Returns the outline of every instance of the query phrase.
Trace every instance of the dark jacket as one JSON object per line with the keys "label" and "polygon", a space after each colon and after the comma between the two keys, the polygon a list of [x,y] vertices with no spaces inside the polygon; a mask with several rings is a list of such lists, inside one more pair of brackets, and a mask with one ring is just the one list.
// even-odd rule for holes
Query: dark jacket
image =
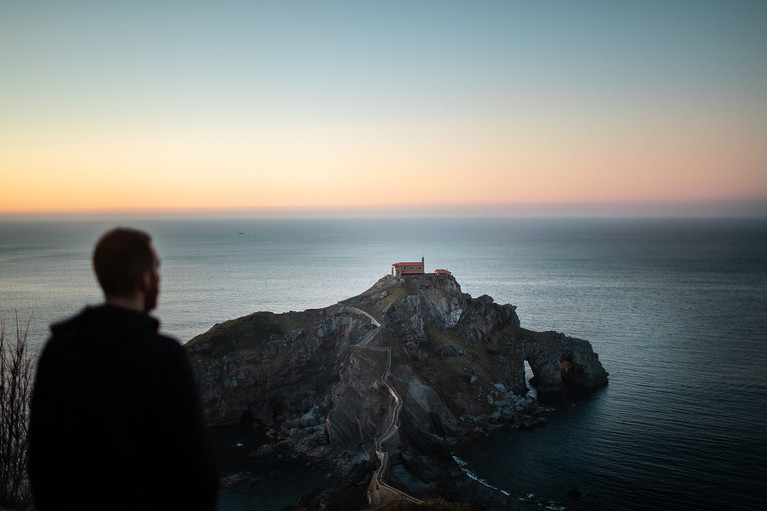
{"label": "dark jacket", "polygon": [[86,309],[76,317],[52,327],[52,334],[39,359],[31,406],[29,441],[29,474],[36,506],[40,511],[67,509],[158,509],[215,510],[218,481],[205,440],[200,404],[190,365],[185,352],[178,342],[158,333],[158,322],[148,315],[117,307],[105,305]]}

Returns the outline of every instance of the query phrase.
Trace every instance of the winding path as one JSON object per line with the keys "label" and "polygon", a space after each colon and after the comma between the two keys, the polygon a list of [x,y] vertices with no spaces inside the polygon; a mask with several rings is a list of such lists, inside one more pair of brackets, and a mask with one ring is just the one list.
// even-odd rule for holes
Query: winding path
{"label": "winding path", "polygon": [[356,346],[368,350],[383,352],[387,353],[387,364],[381,380],[395,400],[395,406],[391,421],[389,426],[385,433],[377,438],[375,444],[375,449],[381,463],[376,476],[377,484],[384,488],[397,494],[402,498],[417,503],[423,502],[398,489],[391,486],[384,481],[384,475],[388,469],[389,454],[387,450],[384,450],[383,444],[387,441],[397,432],[400,415],[403,404],[403,400],[394,387],[389,384],[387,380],[391,367],[392,356],[391,353],[391,347],[370,347],[366,345],[379,334],[383,327],[379,320],[367,312],[353,306],[343,305],[368,317],[376,328],[363,338]]}

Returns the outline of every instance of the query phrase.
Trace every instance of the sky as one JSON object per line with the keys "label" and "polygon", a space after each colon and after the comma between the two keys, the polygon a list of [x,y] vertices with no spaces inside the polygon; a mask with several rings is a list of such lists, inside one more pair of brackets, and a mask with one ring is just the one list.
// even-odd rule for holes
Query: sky
{"label": "sky", "polygon": [[520,1],[161,1],[0,1],[0,214],[55,212],[282,212],[297,211],[524,212],[570,214],[574,212],[741,211],[767,215],[767,4],[764,0]]}

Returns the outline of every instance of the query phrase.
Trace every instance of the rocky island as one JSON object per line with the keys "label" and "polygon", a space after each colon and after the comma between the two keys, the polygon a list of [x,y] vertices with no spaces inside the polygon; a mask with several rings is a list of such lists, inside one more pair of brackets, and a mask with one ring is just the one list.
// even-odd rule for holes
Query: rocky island
{"label": "rocky island", "polygon": [[498,305],[490,296],[470,297],[450,273],[384,276],[364,293],[325,308],[280,314],[259,312],[216,325],[186,344],[199,383],[206,421],[213,426],[247,422],[269,439],[252,456],[267,454],[278,446],[296,455],[330,465],[338,476],[338,487],[305,496],[293,509],[361,509],[398,500],[417,502],[433,499],[474,503],[486,508],[508,508],[507,497],[470,480],[452,457],[451,450],[461,441],[503,427],[534,427],[545,423],[525,381],[525,360],[530,364],[538,393],[560,393],[572,389],[590,390],[606,385],[608,375],[588,342],[554,332],[535,332],[522,328],[514,305]]}

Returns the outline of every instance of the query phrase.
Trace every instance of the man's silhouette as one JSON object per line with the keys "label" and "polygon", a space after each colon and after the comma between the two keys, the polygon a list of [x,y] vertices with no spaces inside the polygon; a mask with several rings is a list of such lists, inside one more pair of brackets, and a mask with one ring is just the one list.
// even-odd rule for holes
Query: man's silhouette
{"label": "man's silhouette", "polygon": [[184,350],[177,341],[158,333],[158,322],[147,314],[156,307],[159,290],[159,262],[147,233],[127,229],[115,229],[105,234],[96,245],[93,257],[94,270],[106,297],[103,305],[84,309],[80,314],[66,321],[52,326],[52,334],[39,359],[31,406],[29,441],[29,473],[35,505],[40,511],[70,509],[184,509],[215,510],[218,480],[205,444],[201,410],[191,368]]}

